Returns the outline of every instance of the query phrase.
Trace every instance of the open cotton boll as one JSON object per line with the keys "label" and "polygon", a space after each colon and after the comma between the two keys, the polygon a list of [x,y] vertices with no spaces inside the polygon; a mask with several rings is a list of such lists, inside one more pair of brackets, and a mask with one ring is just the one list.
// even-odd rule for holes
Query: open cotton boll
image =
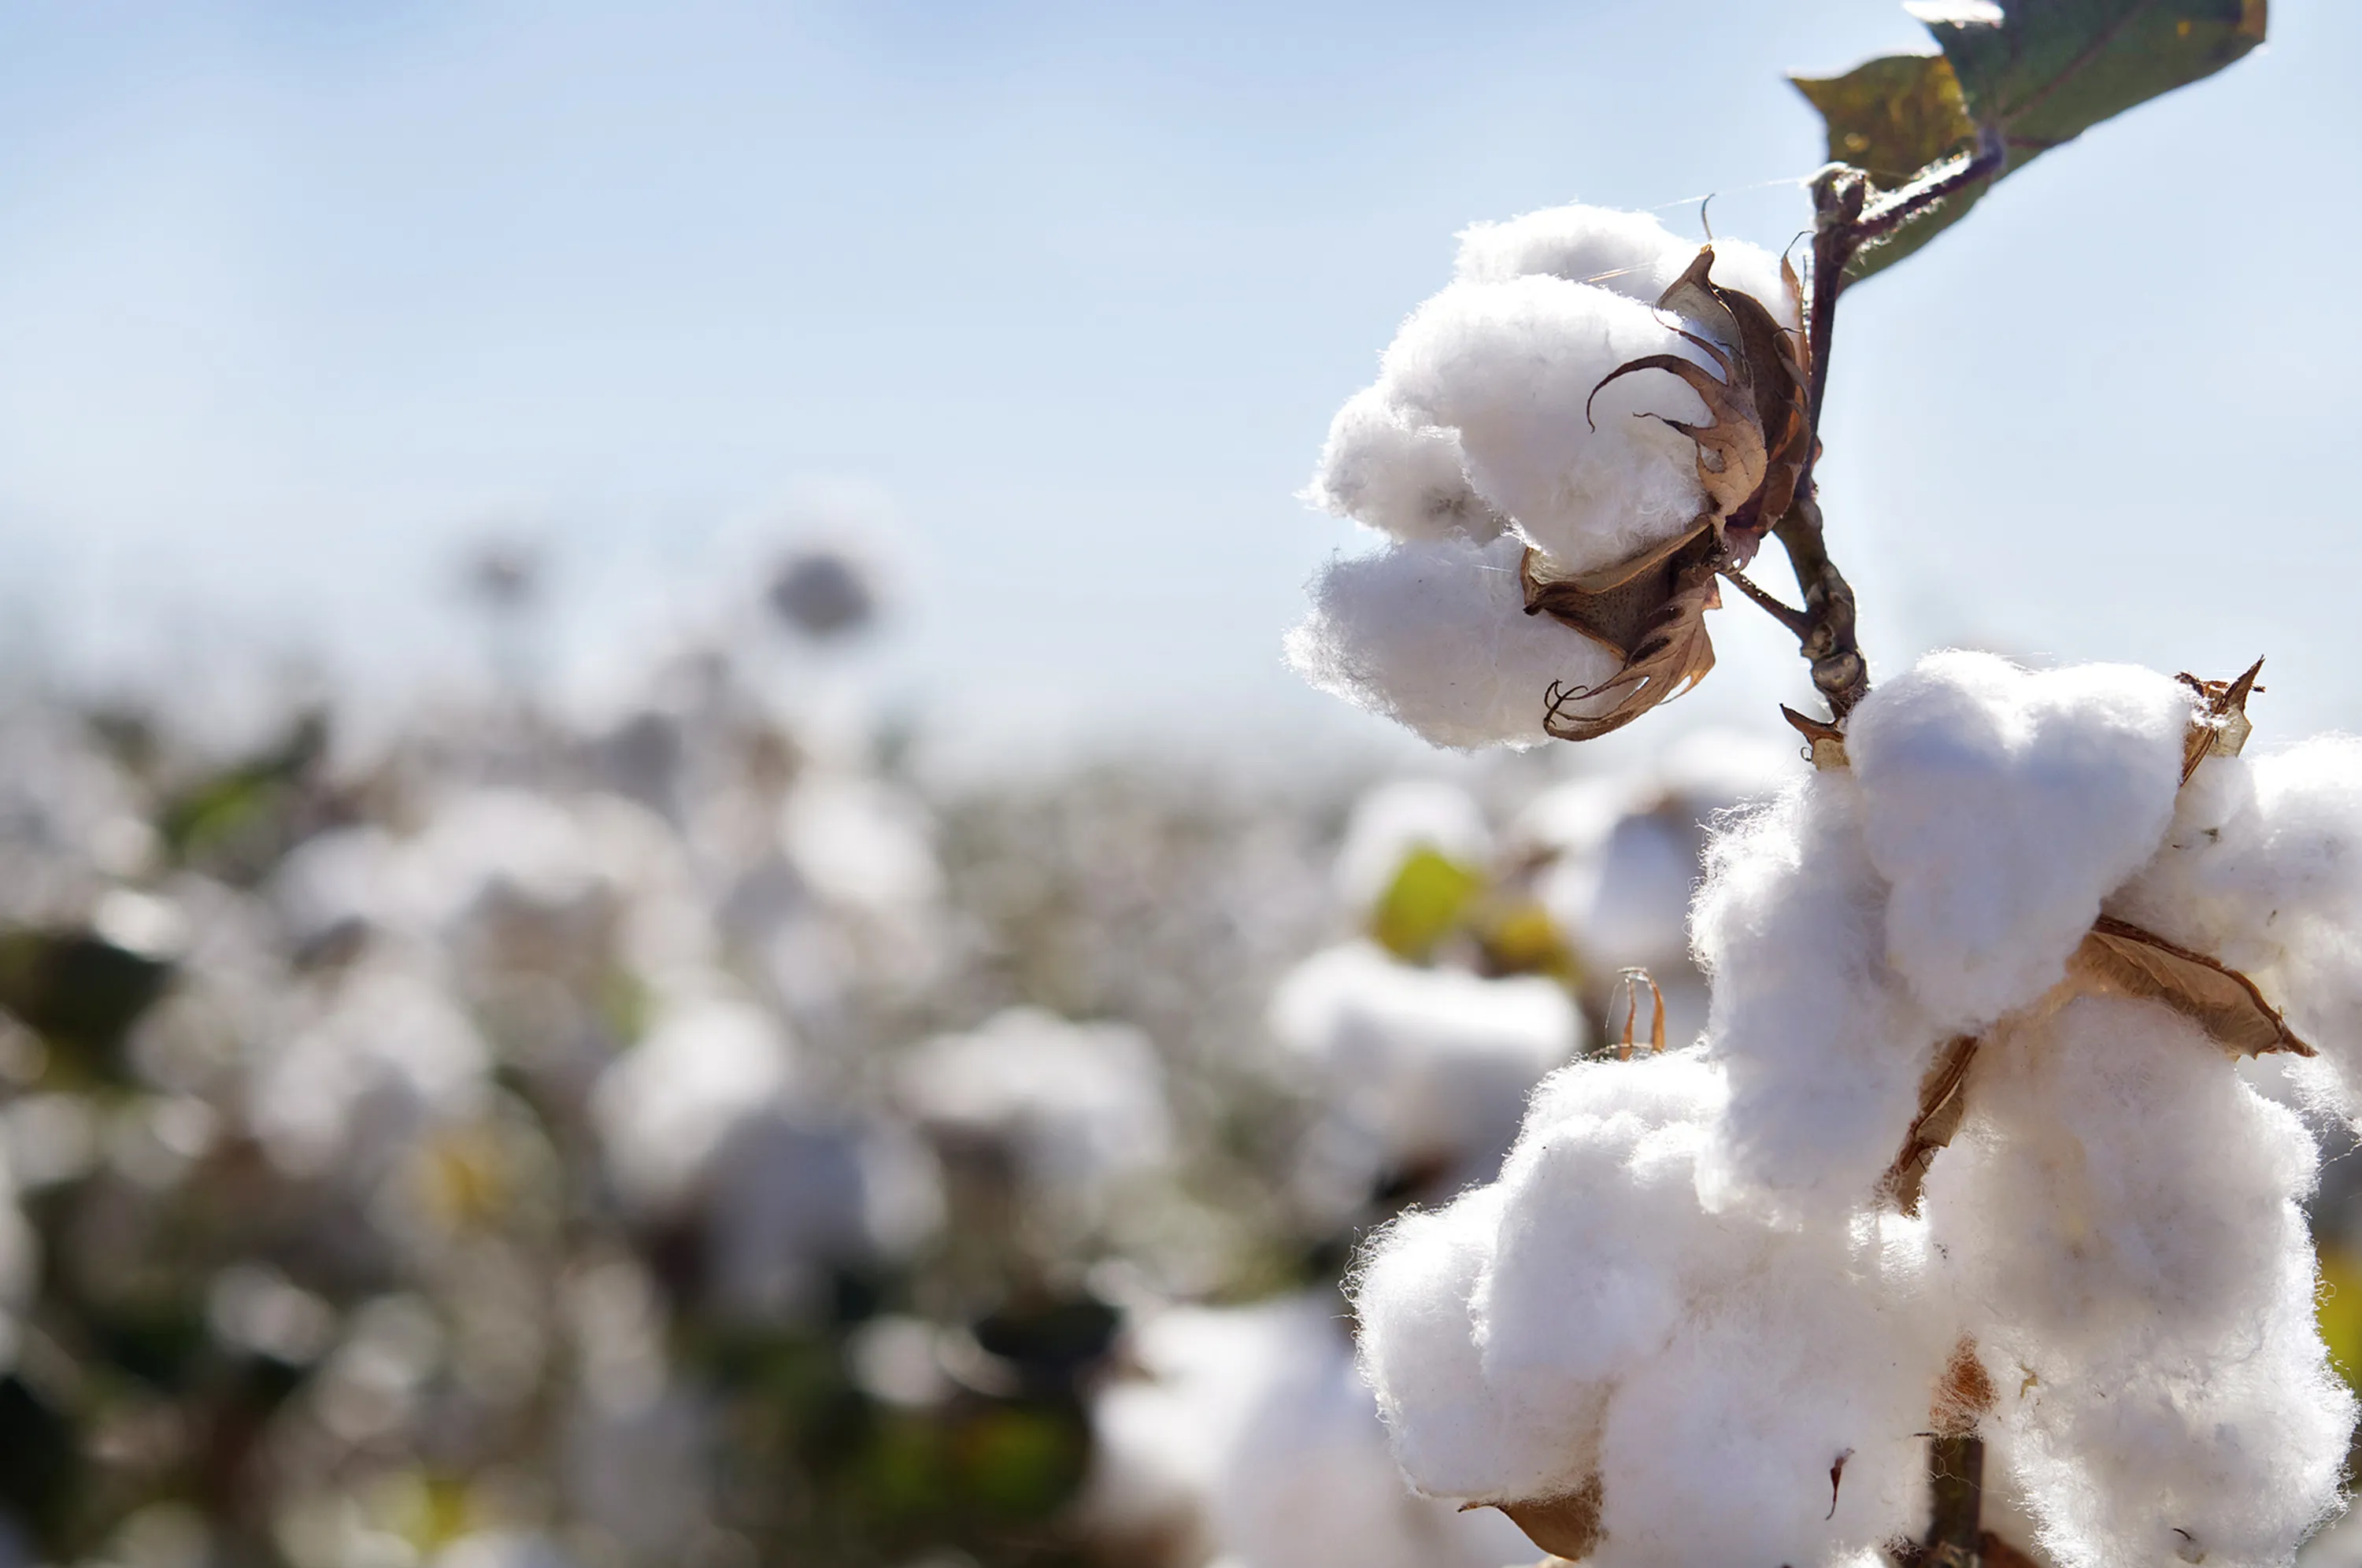
{"label": "open cotton boll", "polygon": [[2091,666],[2032,673],[1989,654],[1950,650],[1927,657],[1913,671],[1871,691],[1849,721],[1847,747],[1867,806],[1864,826],[1871,860],[1893,889],[1884,914],[1887,957],[1943,1029],[1971,1030],[2036,999],[2063,977],[2066,961],[2101,911],[2103,899],[2151,858],[2173,816],[2191,697],[2171,679],[2129,666]]}
{"label": "open cotton boll", "polygon": [[1407,541],[1460,536],[1482,544],[1500,535],[1506,523],[1468,484],[1458,436],[1450,430],[1415,423],[1393,406],[1383,386],[1372,386],[1353,395],[1333,418],[1315,477],[1303,496],[1310,503]]}
{"label": "open cotton boll", "polygon": [[1503,1496],[1504,1477],[1529,1474],[1535,1465],[1518,1433],[1509,1428],[1482,1371],[1471,1301],[1496,1247],[1507,1195],[1498,1185],[1473,1189],[1439,1210],[1404,1212],[1372,1238],[1361,1254],[1349,1286],[1358,1320],[1358,1356],[1364,1378],[1374,1390],[1396,1463],[1416,1487],[1438,1497]]}
{"label": "open cotton boll", "polygon": [[700,999],[674,1006],[641,1042],[605,1068],[592,1090],[591,1115],[605,1147],[607,1162],[626,1200],[642,1209],[662,1209],[682,1202],[709,1174],[739,1128],[778,1109],[789,1100],[796,1074],[795,1046],[776,1017],[751,1005],[723,999]]}
{"label": "open cotton boll", "polygon": [[2299,1199],[2312,1186],[2316,1153],[2298,1118],[2244,1086],[2203,1032],[2159,1006],[2120,999],[2082,998],[1989,1041],[1971,1078],[1969,1123],[1930,1170],[1925,1202],[1961,1317],[1978,1342],[2001,1398],[1993,1416],[2047,1551],[2069,1568],[2174,1560],[2235,1564],[2285,1562],[2305,1532],[2334,1506],[2354,1415],[2351,1397],[2330,1371],[2312,1315],[2315,1264]]}
{"label": "open cotton boll", "polygon": [[[1479,222],[1462,232],[1455,272],[1460,281],[1495,283],[1527,275],[1545,274],[1612,291],[1644,304],[1654,304],[1690,265],[1705,242],[1672,235],[1656,215],[1577,204],[1539,210],[1504,222]],[[1746,241],[1717,239],[1712,277],[1717,284],[1749,293],[1787,327],[1800,326],[1776,257]]]}
{"label": "open cotton boll", "polygon": [[248,1117],[272,1163],[292,1176],[322,1176],[335,1171],[370,1181],[430,1130],[475,1114],[489,1094],[490,1052],[472,1024],[440,988],[403,968],[371,966],[344,975],[322,1014],[258,1068],[249,1089]]}
{"label": "open cotton boll", "polygon": [[1516,1499],[1560,1495],[1581,1487],[1596,1463],[1597,1433],[1606,1386],[1636,1361],[1659,1350],[1674,1331],[1699,1275],[1726,1272],[1763,1239],[1760,1226],[1704,1212],[1694,1181],[1700,1143],[1724,1097],[1719,1075],[1691,1053],[1641,1061],[1581,1063],[1560,1071],[1537,1093],[1523,1132],[1496,1187],[1501,1207],[1494,1252],[1469,1300],[1484,1378],[1512,1441],[1503,1464],[1480,1495]]}
{"label": "open cotton boll", "polygon": [[1482,867],[1492,858],[1492,834],[1481,806],[1463,788],[1437,779],[1393,779],[1373,786],[1356,800],[1348,818],[1336,861],[1335,878],[1341,898],[1348,910],[1365,912],[1387,891],[1410,855],[1424,847],[1462,866]]}
{"label": "open cotton boll", "polygon": [[1465,971],[1403,966],[1369,943],[1354,942],[1319,952],[1289,973],[1275,990],[1268,1019],[1275,1038],[1315,1067],[1339,1113],[1374,1132],[1396,1165],[1440,1163],[1462,1178],[1486,1176],[1517,1132],[1529,1089],[1581,1044],[1584,1029],[1566,989],[1545,976],[1486,978]]}
{"label": "open cotton boll", "polygon": [[1525,614],[1520,540],[1507,536],[1482,547],[1459,539],[1395,546],[1377,553],[1333,560],[1313,585],[1314,610],[1286,638],[1287,661],[1310,684],[1403,724],[1439,746],[1533,745],[1545,740],[1546,694],[1554,681],[1574,690],[1595,687],[1616,674],[1620,663],[1606,647],[1546,617]]}
{"label": "open cotton boll", "polygon": [[1617,368],[1646,355],[1664,354],[1707,362],[1667,315],[1624,295],[1545,275],[1499,282],[1453,284],[1415,311],[1385,354],[1381,384],[1407,418],[1457,431],[1470,484],[1562,572],[1580,573],[1619,563],[1690,529],[1707,507],[1694,441],[1648,414],[1701,424],[1706,415],[1702,401],[1672,374],[1640,372],[1600,385]]}
{"label": "open cotton boll", "polygon": [[1511,1521],[1489,1509],[1458,1515],[1450,1505],[1412,1494],[1393,1461],[1372,1393],[1359,1374],[1334,1299],[1308,1296],[1286,1304],[1294,1309],[1272,1320],[1285,1336],[1227,1449],[1209,1498],[1214,1540],[1223,1558],[1245,1568],[1492,1568],[1530,1558],[1533,1550]]}
{"label": "open cotton boll", "polygon": [[997,1015],[973,1032],[939,1036],[911,1049],[897,1069],[899,1099],[922,1123],[942,1132],[1004,1141],[1014,1152],[1026,1176],[1044,1191],[1066,1191],[1089,1205],[1114,1178],[1163,1161],[1172,1142],[1162,1067],[1146,1036],[1128,1024],[1072,1022],[1042,1010],[1015,1007]]}
{"label": "open cotton boll", "polygon": [[1820,1563],[1918,1532],[1927,1520],[1925,1431],[1929,1405],[1949,1343],[1903,1282],[1849,1270],[1842,1234],[1768,1232],[1754,1258],[1679,1319],[1665,1350],[1628,1371],[1611,1395],[1600,1441],[1602,1543],[1592,1560],[1600,1568],[1683,1568],[1695,1563]]}
{"label": "open cotton boll", "polygon": [[1701,1187],[1716,1206],[1758,1193],[1783,1210],[1840,1215],[1870,1201],[1915,1111],[1919,1084],[1947,1031],[1927,1018],[1887,966],[1888,894],[1864,847],[1864,793],[1848,772],[1812,774],[1763,810],[1728,824],[1709,848],[1707,880],[1694,905],[1695,950],[1713,987],[1705,1050],[1727,1072],[1730,1099],[1703,1165]]}

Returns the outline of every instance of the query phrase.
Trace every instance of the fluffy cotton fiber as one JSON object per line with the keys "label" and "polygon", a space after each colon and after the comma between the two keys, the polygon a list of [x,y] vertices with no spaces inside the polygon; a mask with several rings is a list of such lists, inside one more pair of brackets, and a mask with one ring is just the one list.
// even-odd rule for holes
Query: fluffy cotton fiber
{"label": "fluffy cotton fiber", "polygon": [[[2281,1563],[2335,1503],[2355,1404],[2331,1372],[2312,1319],[2313,1258],[2301,1210],[2316,1157],[2301,1122],[2250,1088],[2204,1030],[2160,1003],[2075,991],[2066,960],[2103,910],[2242,967],[2340,1063],[2351,1060],[2362,973],[2362,746],[2320,742],[2275,757],[2210,757],[2181,785],[2189,690],[2137,669],[2022,670],[1985,655],[1944,654],[1872,693],[1850,723],[1851,768],[1816,773],[1722,829],[1694,916],[1697,952],[1714,988],[1708,1032],[1694,1052],[1566,1068],[1538,1090],[1499,1181],[1383,1231],[1359,1275],[1362,1353],[1407,1474],[1439,1496],[1495,1500],[1569,1498],[1598,1481],[1598,1563],[1834,1562],[1926,1527],[1924,1433],[1953,1347],[1973,1345],[1995,1396],[1982,1418],[2000,1523],[2065,1568],[2157,1562]],[[1981,1040],[1963,1092],[1969,1118],[1926,1175],[1921,1221],[1885,1212],[1879,1177],[1900,1147],[1935,1049],[1962,1033]]]}
{"label": "fluffy cotton fiber", "polygon": [[1605,647],[1551,620],[1525,614],[1519,569],[1524,546],[1506,536],[1482,547],[1460,538],[1397,545],[1374,554],[1339,559],[1315,582],[1313,613],[1286,639],[1288,661],[1310,683],[1404,724],[1437,745],[1466,748],[1498,744],[1530,745],[1544,741],[1545,694],[1554,682],[1577,690],[1594,687],[1615,674],[1619,663]]}

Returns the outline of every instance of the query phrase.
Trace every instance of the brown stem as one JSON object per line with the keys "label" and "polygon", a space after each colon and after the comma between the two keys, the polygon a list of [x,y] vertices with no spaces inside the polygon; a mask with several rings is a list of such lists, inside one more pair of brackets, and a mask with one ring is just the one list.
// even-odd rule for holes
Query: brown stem
{"label": "brown stem", "polygon": [[1799,635],[1800,649],[1811,667],[1812,679],[1837,720],[1841,721],[1869,690],[1868,668],[1856,643],[1856,608],[1851,588],[1827,553],[1816,495],[1806,490],[1772,531],[1787,553],[1805,600],[1805,626]]}
{"label": "brown stem", "polygon": [[1983,1445],[1974,1435],[1939,1435],[1930,1440],[1929,1466],[1932,1497],[1932,1521],[1919,1562],[1920,1568],[1973,1568],[1983,1560],[1983,1533],[1981,1521]]}

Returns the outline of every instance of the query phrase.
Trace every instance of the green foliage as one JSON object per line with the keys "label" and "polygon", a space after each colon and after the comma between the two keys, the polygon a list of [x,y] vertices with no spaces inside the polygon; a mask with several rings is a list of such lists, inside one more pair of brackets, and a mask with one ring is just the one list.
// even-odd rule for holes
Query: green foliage
{"label": "green foliage", "polygon": [[[1974,146],[1981,131],[1996,138],[2003,155],[1999,179],[2099,122],[2219,71],[2265,40],[2268,0],[2012,0],[2004,6],[1976,0],[1910,6],[1935,37],[1940,55],[1882,57],[1837,77],[1791,79],[1825,118],[1830,160],[1864,170],[1882,189],[1895,189]],[[1990,183],[1988,180],[1932,205],[1860,252],[1847,269],[1850,279],[1867,277],[1911,253],[1969,211]]]}
{"label": "green foliage", "polygon": [[0,932],[0,1006],[64,1053],[80,1077],[108,1080],[119,1075],[116,1049],[133,1023],[162,993],[172,973],[170,963],[120,947],[88,930],[23,928]]}
{"label": "green foliage", "polygon": [[1407,856],[1370,915],[1371,936],[1396,956],[1408,962],[1426,962],[1444,937],[1455,929],[1486,882],[1483,872],[1458,863],[1430,846],[1420,846]]}

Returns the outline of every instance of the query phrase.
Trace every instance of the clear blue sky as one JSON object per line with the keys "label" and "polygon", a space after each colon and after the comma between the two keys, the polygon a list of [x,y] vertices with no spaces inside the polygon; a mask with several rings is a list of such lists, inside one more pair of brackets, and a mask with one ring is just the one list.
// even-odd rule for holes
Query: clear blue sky
{"label": "clear blue sky", "polygon": [[[1717,190],[1716,226],[1780,246],[1804,219],[1794,177],[1820,160],[1816,121],[1778,75],[1921,44],[1893,2],[1064,6],[371,3],[61,6],[4,0],[0,39],[0,602],[76,659],[121,659],[203,644],[316,645],[381,682],[450,657],[449,561],[491,519],[528,522],[557,548],[572,646],[613,654],[815,495],[879,497],[909,575],[892,678],[967,745],[1016,749],[1155,722],[1177,737],[1367,739],[1362,721],[1296,687],[1275,653],[1308,573],[1352,533],[1295,502],[1332,408],[1367,378],[1399,317],[1444,280],[1458,227],[1573,198],[1649,208]],[[2267,51],[2041,160],[1925,254],[1848,298],[1823,473],[1830,520],[1882,665],[1946,640],[2230,673],[2258,651],[2273,656],[2266,733],[2362,722],[2362,513],[2351,475],[2362,315],[2346,276],[2357,247],[2362,10],[2328,0],[2279,0]],[[1749,608],[1722,615],[1725,664],[1695,712],[1762,715],[1802,668]]]}

